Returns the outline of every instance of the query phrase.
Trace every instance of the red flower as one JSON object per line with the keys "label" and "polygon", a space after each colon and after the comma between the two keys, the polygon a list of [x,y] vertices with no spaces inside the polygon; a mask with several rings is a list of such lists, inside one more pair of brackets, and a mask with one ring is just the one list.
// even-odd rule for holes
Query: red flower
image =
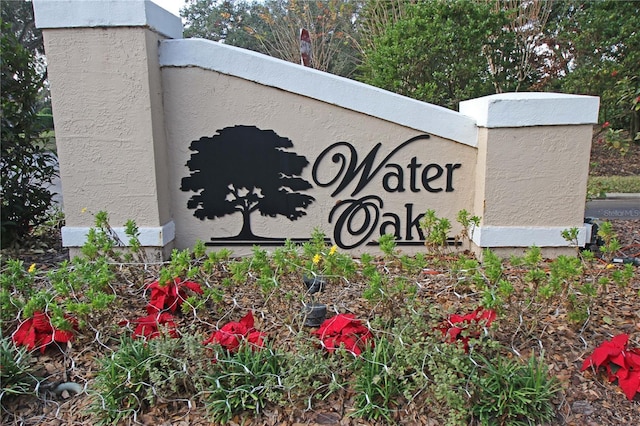
{"label": "red flower", "polygon": [[[72,330],[59,330],[54,328],[51,324],[49,316],[45,313],[41,311],[35,311],[32,317],[22,322],[12,336],[12,339],[16,345],[22,345],[26,346],[28,350],[32,350],[39,346],[41,353],[44,353],[48,345],[54,342],[62,343],[66,343],[74,339],[74,335]],[[77,321],[72,317],[65,315],[65,319],[71,322],[74,329],[77,328]]]}
{"label": "red flower", "polygon": [[173,313],[179,308],[187,297],[187,289],[198,294],[203,294],[203,290],[199,284],[189,281],[182,282],[180,278],[176,278],[172,281],[161,284],[157,281],[155,281],[146,287],[151,290],[150,304],[147,307],[148,314],[153,314],[166,309]]}
{"label": "red flower", "polygon": [[609,127],[610,126],[610,122],[606,121],[607,122],[603,123],[602,128],[605,129]]}
{"label": "red flower", "polygon": [[629,400],[632,400],[637,392],[640,392],[640,348],[627,349],[629,336],[625,334],[621,334],[616,336],[609,341],[606,341],[594,350],[592,354],[583,361],[581,372],[593,366],[597,368],[604,367],[609,381],[612,382],[617,379],[619,385]]}
{"label": "red flower", "polygon": [[617,70],[613,70],[611,73],[612,78],[613,77],[616,77],[618,75],[618,71]]}
{"label": "red flower", "polygon": [[[492,310],[486,310],[480,307],[471,313],[464,315],[453,314],[440,325],[439,329],[446,338],[447,342],[452,343],[458,340],[462,341],[465,351],[468,352],[469,348],[469,341],[471,337],[476,338],[480,337],[480,332],[477,328],[478,324],[488,328],[497,316],[496,312]],[[465,329],[468,333],[462,333]]]}
{"label": "red flower", "polygon": [[323,346],[330,354],[342,345],[356,356],[361,354],[367,343],[373,344],[372,335],[369,329],[365,326],[351,314],[339,314],[324,321],[323,323],[313,334],[319,336]]}
{"label": "red flower", "polygon": [[[179,337],[177,330],[177,326],[171,314],[166,312],[162,312],[160,313],[152,314],[133,320],[136,325],[133,335],[134,338],[144,338],[146,341],[154,338],[160,337],[162,333],[160,331],[159,326],[162,325],[166,326],[170,337],[175,338]],[[122,325],[127,325],[129,321],[124,321],[119,324]]]}
{"label": "red flower", "polygon": [[242,341],[246,341],[254,347],[260,348],[264,347],[264,343],[265,333],[258,331],[254,328],[254,318],[251,310],[238,322],[230,322],[225,325],[219,330],[210,334],[212,335],[201,344],[205,345],[212,343],[218,343],[224,348],[229,351],[235,351]]}

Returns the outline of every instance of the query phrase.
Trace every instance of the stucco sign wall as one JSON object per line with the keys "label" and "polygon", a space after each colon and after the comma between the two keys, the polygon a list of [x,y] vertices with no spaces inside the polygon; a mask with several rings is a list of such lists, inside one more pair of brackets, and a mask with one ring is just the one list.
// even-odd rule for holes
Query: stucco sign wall
{"label": "stucco sign wall", "polygon": [[[415,136],[394,146],[390,152],[381,155],[382,142],[378,142],[364,152],[348,141],[333,142],[311,159],[292,151],[294,145],[291,140],[271,130],[264,130],[254,126],[236,125],[221,129],[212,137],[203,137],[191,143],[190,150],[194,151],[186,164],[191,174],[182,179],[180,190],[193,193],[185,206],[195,210],[193,216],[204,221],[220,219],[228,215],[242,227],[237,233],[229,227],[209,223],[210,233],[219,228],[217,234],[229,230],[230,235],[202,239],[212,246],[283,245],[286,238],[302,242],[314,227],[322,228],[335,244],[342,249],[352,249],[365,245],[375,245],[380,235],[393,234],[400,245],[423,245],[424,236],[419,223],[428,206],[426,193],[434,194],[431,208],[444,208],[447,203],[444,194],[454,192],[461,163],[439,164],[427,156],[430,136],[425,134]],[[253,230],[254,215],[264,217],[263,235],[256,235]],[[451,148],[450,158],[462,158]],[[473,170],[473,156],[470,157],[468,166]],[[302,220],[306,216],[311,216],[311,220]],[[284,219],[302,224],[288,223]]]}
{"label": "stucco sign wall", "polygon": [[548,93],[501,94],[463,102],[458,113],[305,67],[211,41],[181,38],[181,20],[146,0],[78,1],[34,0],[36,23],[44,32],[67,221],[62,242],[69,247],[80,247],[93,218],[79,212],[106,210],[115,225],[133,218],[140,227],[143,244],[165,255],[172,248],[187,248],[200,239],[213,249],[228,247],[238,254],[249,253],[253,245],[276,246],[288,239],[305,241],[317,227],[331,242],[352,252],[373,251],[381,234],[393,234],[404,252],[422,251],[424,236],[418,222],[428,208],[453,222],[462,209],[483,218],[471,242],[476,249],[489,247],[507,252],[534,245],[557,250],[570,249],[559,233],[572,226],[579,229],[581,243],[588,238],[589,229],[583,221],[591,126],[597,120],[598,98]]}

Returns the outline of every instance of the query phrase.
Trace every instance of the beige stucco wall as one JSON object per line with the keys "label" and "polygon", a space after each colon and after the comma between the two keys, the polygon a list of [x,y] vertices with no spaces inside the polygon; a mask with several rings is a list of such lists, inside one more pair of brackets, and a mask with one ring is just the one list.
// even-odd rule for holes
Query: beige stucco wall
{"label": "beige stucco wall", "polygon": [[475,212],[482,217],[482,225],[519,226],[579,226],[583,224],[586,193],[586,180],[589,164],[589,150],[585,148],[585,143],[591,140],[592,125],[576,126],[547,126],[512,128],[481,128],[479,132],[479,163],[476,176],[479,188],[475,195]]}
{"label": "beige stucco wall", "polygon": [[[376,158],[376,165],[399,144],[422,133],[393,123],[298,95],[208,70],[192,67],[187,68],[165,67],[162,71],[167,132],[169,151],[170,187],[173,194],[171,208],[177,230],[176,247],[190,247],[198,239],[206,242],[212,237],[234,236],[241,230],[242,218],[240,214],[202,221],[193,216],[193,210],[186,208],[188,200],[194,193],[179,190],[181,179],[190,174],[186,164],[192,153],[189,149],[190,142],[204,136],[213,136],[217,130],[233,125],[250,125],[273,130],[279,135],[290,139],[295,146],[290,150],[306,157],[310,162],[301,177],[312,183],[311,171],[314,162],[324,148],[336,142],[345,141],[356,146],[359,163],[379,141],[382,146]],[[393,213],[399,216],[402,228],[402,238],[413,237],[414,241],[418,238],[415,228],[408,234],[406,228],[407,204],[412,204],[411,211],[413,220],[429,209],[435,209],[440,217],[454,217],[461,208],[472,211],[476,157],[476,148],[433,136],[429,140],[416,141],[394,155],[390,162],[403,166],[405,191],[388,193],[381,188],[382,177],[392,168],[383,168],[362,191],[353,198],[374,194],[382,197],[384,204],[381,213]],[[328,237],[332,237],[334,225],[327,223],[331,210],[338,201],[351,198],[352,184],[334,197],[330,196],[336,186],[321,188],[314,184],[314,189],[305,192],[315,197],[316,201],[306,209],[307,215],[295,221],[290,221],[280,215],[276,218],[262,217],[256,211],[252,217],[252,229],[257,236],[308,238],[315,227],[322,229]],[[452,173],[454,191],[433,193],[426,191],[421,184],[414,185],[418,192],[410,191],[410,171],[407,167],[414,156],[422,170],[427,164],[437,163],[443,167],[448,163],[462,165]],[[403,251],[424,250],[420,245],[414,248],[404,247]],[[433,186],[445,186],[444,175]],[[377,239],[381,233],[376,230],[371,239]],[[335,164],[327,173],[337,173]],[[211,176],[215,179],[215,170],[210,170]],[[327,158],[322,165],[332,164]],[[233,252],[242,253],[236,247]]]}
{"label": "beige stucco wall", "polygon": [[44,36],[51,90],[67,226],[91,226],[94,218],[89,214],[81,214],[82,208],[94,213],[103,209],[109,213],[113,224],[122,225],[126,220],[134,218],[140,226],[159,226],[171,219],[166,169],[166,152],[161,97],[162,90],[158,62],[157,46],[161,37],[144,27],[112,29],[102,28],[44,29]]}

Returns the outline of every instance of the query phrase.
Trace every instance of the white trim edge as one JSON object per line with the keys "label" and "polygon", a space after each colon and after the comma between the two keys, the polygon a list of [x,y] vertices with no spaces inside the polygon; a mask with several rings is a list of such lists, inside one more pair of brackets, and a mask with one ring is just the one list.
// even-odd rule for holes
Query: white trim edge
{"label": "white trim edge", "polygon": [[594,96],[576,95],[556,93],[524,92],[517,93],[506,93],[487,96],[461,102],[459,108],[460,112],[476,120],[479,126],[489,128],[519,127],[557,125],[569,125],[594,124],[598,122],[599,98]]}
{"label": "white trim edge", "polygon": [[92,27],[121,27],[125,26],[132,27],[147,26],[162,35],[171,38],[182,38],[183,30],[181,18],[176,16],[149,0],[33,0],[34,15],[37,28],[69,28]]}
{"label": "white trim edge", "polygon": [[[175,239],[175,225],[173,220],[160,227],[139,227],[140,234],[139,238],[140,242],[143,247],[165,247],[167,244]],[[62,243],[64,247],[81,247],[86,241],[87,235],[89,231],[90,227],[76,227],[64,226],[61,231],[62,237]],[[115,227],[114,230],[121,241],[127,245],[129,238],[124,231],[125,227]]]}
{"label": "white trim edge", "polygon": [[[505,226],[481,226],[474,228],[472,236],[472,240],[478,247],[529,247],[533,246],[542,247],[571,247],[570,243],[562,237],[561,232],[574,227],[570,226],[562,227],[527,227]],[[586,242],[590,237],[590,228],[587,226],[578,227],[578,245],[583,248]]]}
{"label": "white trim edge", "polygon": [[252,51],[207,40],[195,39],[162,40],[160,54],[160,67],[198,67],[237,77],[304,96],[385,120],[474,147],[477,146],[477,128],[474,120],[455,111],[409,98],[359,82],[268,56]]}

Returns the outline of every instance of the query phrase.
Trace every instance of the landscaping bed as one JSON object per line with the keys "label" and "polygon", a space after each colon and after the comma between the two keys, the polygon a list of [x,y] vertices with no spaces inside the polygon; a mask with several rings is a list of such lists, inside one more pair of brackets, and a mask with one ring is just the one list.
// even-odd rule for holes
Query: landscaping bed
{"label": "landscaping bed", "polygon": [[[407,257],[387,241],[384,256],[352,259],[316,235],[315,243],[267,252],[257,249],[251,257],[239,260],[227,253],[205,254],[201,247],[175,253],[170,263],[148,264],[135,250],[130,258],[111,250],[106,219],[101,221],[102,229],[84,251],[93,261],[68,260],[54,226],[19,251],[2,250],[2,288],[11,288],[17,300],[25,294],[36,300],[27,306],[3,305],[2,335],[15,337],[31,313],[46,310],[54,329],[65,312],[73,315],[72,340],[65,334],[41,333],[58,339],[41,352],[37,343],[28,362],[19,364],[38,380],[23,375],[23,394],[2,395],[2,423],[26,425],[91,425],[99,423],[196,425],[221,424],[272,425],[293,424],[478,424],[484,415],[490,424],[509,424],[532,415],[551,409],[550,419],[536,424],[601,425],[640,424],[640,396],[629,394],[629,385],[607,379],[606,370],[583,364],[595,350],[616,336],[628,335],[627,353],[640,346],[640,282],[636,266],[611,262],[613,258],[640,257],[640,221],[614,221],[605,236],[604,260],[585,252],[579,257],[552,261],[540,258],[534,249],[505,261],[486,256],[482,265],[472,256],[435,245],[425,247],[423,255]],[[326,303],[328,318],[347,313],[322,328],[304,326],[303,303]],[[626,158],[608,162],[614,152],[595,148],[591,161],[610,165],[609,173],[620,175],[631,166]],[[501,377],[506,390],[534,389],[525,396],[538,404],[520,402],[513,396],[499,404],[501,390],[490,391]],[[315,274],[325,278],[324,290],[311,297],[303,280]],[[39,290],[54,296],[38,302]],[[605,367],[610,359],[597,354]],[[618,235],[619,245],[608,238]],[[10,360],[2,359],[4,371]],[[29,342],[26,331],[22,343]]]}

